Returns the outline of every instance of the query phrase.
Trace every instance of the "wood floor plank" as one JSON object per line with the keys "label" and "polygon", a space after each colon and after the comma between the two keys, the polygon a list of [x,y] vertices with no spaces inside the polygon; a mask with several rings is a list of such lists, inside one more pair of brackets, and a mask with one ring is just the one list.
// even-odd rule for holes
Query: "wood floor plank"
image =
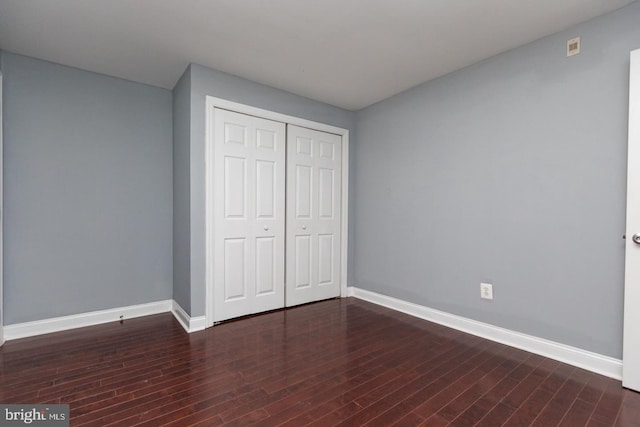
{"label": "wood floor plank", "polygon": [[533,391],[505,423],[504,426],[515,427],[525,425],[531,425],[536,418],[551,400],[559,388],[561,388],[566,381],[568,376],[573,371],[573,367],[562,364],[558,364],[554,371],[550,373],[544,381],[540,384],[538,388]]}
{"label": "wood floor plank", "polygon": [[512,414],[517,410],[517,409],[500,402],[487,414],[477,423],[475,425],[479,427],[489,427],[502,426],[506,420],[510,418]]}
{"label": "wood floor plank", "polygon": [[581,369],[575,369],[572,374],[549,402],[548,404],[532,423],[533,426],[543,427],[551,425],[558,425],[561,421],[586,384],[588,378]]}
{"label": "wood floor plank", "polygon": [[[461,366],[461,372],[462,376],[456,381],[456,375],[455,371],[450,371],[441,377],[436,381],[424,387],[412,395],[407,397],[399,403],[373,420],[374,424],[380,423],[381,424],[389,425],[401,419],[406,413],[414,413],[428,419],[428,415],[437,412],[435,408],[438,404],[437,401],[447,400],[448,403],[441,407],[451,409],[448,405],[453,405],[461,404],[465,409],[467,405],[461,402],[460,398],[465,392],[460,393],[461,388],[467,390],[473,387],[474,384],[478,384],[477,378],[492,372],[492,367],[498,370],[506,364],[511,364],[505,361],[497,367],[494,364],[502,358],[501,349],[499,352],[494,354],[490,359],[469,372],[467,363]],[[444,397],[446,392],[436,393],[444,388],[452,394],[457,394],[458,397],[454,400],[450,400]],[[448,417],[443,413],[439,413],[438,416],[449,421],[455,418],[455,414]],[[428,413],[424,411],[428,406]]]}
{"label": "wood floor plank", "polygon": [[539,364],[542,360],[530,354],[516,354],[513,358],[521,363],[479,399],[451,423],[454,425],[465,425],[478,423],[489,414],[508,393],[512,391],[527,374],[535,369],[537,363]]}
{"label": "wood floor plank", "polygon": [[[432,347],[422,352],[408,348],[397,349],[400,356],[399,362],[389,363],[392,359],[386,358],[380,366],[379,375],[366,382],[351,388],[346,388],[336,396],[298,416],[289,420],[285,425],[296,426],[313,422],[322,423],[323,416],[330,414],[326,421],[343,419],[341,415],[350,411],[355,412],[363,408],[354,401],[355,400],[372,390],[384,389],[390,383],[403,373],[411,371],[418,363],[427,364],[437,364],[438,359],[453,357],[457,349],[450,344],[441,346],[436,349]],[[340,409],[345,406],[345,411]],[[403,356],[409,353],[409,357]],[[336,414],[332,414],[335,410]]]}
{"label": "wood floor plank", "polygon": [[[477,348],[469,353],[471,359],[463,361],[462,365],[455,367],[454,363],[447,363],[444,368],[441,364],[413,379],[411,375],[405,378],[400,377],[401,383],[399,388],[389,387],[392,392],[381,395],[376,401],[371,403],[365,399],[358,399],[355,401],[365,408],[363,410],[338,424],[343,426],[354,425],[361,425],[366,423],[382,414],[401,402],[408,396],[427,388],[431,388],[432,383],[442,379],[441,384],[453,380],[459,375],[463,375],[465,370],[459,369],[464,366],[468,368],[477,363],[481,366],[493,357],[492,353],[485,352],[487,346],[483,343]],[[415,411],[419,415],[424,416],[421,412]],[[446,377],[451,372],[451,379]],[[438,389],[437,385],[434,389]]]}
{"label": "wood floor plank", "polygon": [[637,393],[629,390],[625,390],[625,396],[616,420],[615,426],[640,426],[640,401],[636,398]]}
{"label": "wood floor plank", "polygon": [[619,382],[609,379],[607,381],[607,385],[600,400],[596,406],[591,416],[591,421],[607,424],[615,422],[617,416],[625,395],[625,390],[619,386]]}
{"label": "wood floor plank", "polygon": [[594,404],[581,399],[576,399],[567,412],[564,417],[559,424],[559,426],[566,427],[572,427],[578,425],[582,426],[586,426],[590,418],[595,406]]}
{"label": "wood floor plank", "polygon": [[436,426],[562,425],[567,426],[640,426],[640,394],[622,388],[619,382],[548,359],[473,336],[356,299],[350,298],[331,300],[228,322],[198,333],[186,334],[171,314],[161,314],[7,342],[0,350],[0,403],[69,403],[72,426],[231,426],[248,425],[297,427],[305,425]]}
{"label": "wood floor plank", "polygon": [[[410,379],[415,377],[415,368],[426,365],[431,365],[434,369],[445,361],[456,357],[460,359],[467,357],[467,353],[456,354],[456,348],[450,348],[447,352],[430,354],[426,352],[414,354],[415,359],[408,358],[393,368],[385,367],[381,374],[376,378],[332,399],[328,403],[336,403],[340,402],[357,412],[369,405],[365,402],[375,402],[379,400],[386,394],[400,386]],[[337,422],[343,420],[339,415],[346,413],[340,406],[333,413],[329,411],[327,415],[321,413],[311,419],[315,421],[310,425],[327,425],[327,423]],[[297,420],[294,417],[292,420],[294,426]],[[416,366],[416,362],[421,364]],[[349,416],[353,415],[351,412]]]}

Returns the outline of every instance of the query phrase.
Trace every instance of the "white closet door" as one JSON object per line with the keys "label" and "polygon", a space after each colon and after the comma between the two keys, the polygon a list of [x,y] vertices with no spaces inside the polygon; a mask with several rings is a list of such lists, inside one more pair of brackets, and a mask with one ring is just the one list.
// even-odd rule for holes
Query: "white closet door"
{"label": "white closet door", "polygon": [[223,110],[215,109],[214,184],[214,308],[214,322],[255,313],[284,307],[285,202],[285,124]]}
{"label": "white closet door", "polygon": [[341,194],[341,136],[289,125],[287,129],[287,208],[286,305],[291,306],[340,296]]}

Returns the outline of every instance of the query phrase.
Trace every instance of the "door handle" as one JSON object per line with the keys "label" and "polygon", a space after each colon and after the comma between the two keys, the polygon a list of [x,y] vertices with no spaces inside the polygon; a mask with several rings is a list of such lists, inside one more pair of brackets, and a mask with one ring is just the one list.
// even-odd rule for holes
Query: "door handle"
{"label": "door handle", "polygon": [[640,244],[640,233],[637,233],[633,235],[632,239],[634,243],[639,244]]}
{"label": "door handle", "polygon": [[263,226],[264,231],[268,231],[269,229],[269,227],[265,225],[264,228]]}
{"label": "door handle", "polygon": [[307,226],[306,225],[302,225],[301,229],[302,228],[304,230],[308,229],[307,228]]}

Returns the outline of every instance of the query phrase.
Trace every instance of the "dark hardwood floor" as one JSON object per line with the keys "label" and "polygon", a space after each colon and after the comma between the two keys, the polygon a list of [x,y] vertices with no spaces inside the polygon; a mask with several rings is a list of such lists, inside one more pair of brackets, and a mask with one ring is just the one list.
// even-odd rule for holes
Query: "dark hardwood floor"
{"label": "dark hardwood floor", "polygon": [[551,360],[350,298],[327,301],[231,322],[188,336],[169,313],[8,342],[0,351],[0,403],[70,403],[72,426],[141,425],[154,426],[275,425],[300,426],[304,425],[441,426],[447,425],[514,426],[640,426],[640,394],[622,389],[620,382]]}

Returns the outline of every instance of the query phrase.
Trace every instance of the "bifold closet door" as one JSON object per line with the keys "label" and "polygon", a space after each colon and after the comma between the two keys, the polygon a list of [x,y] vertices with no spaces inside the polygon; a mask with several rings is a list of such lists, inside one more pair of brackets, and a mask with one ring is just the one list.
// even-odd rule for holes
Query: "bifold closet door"
{"label": "bifold closet door", "polygon": [[223,110],[216,109],[214,116],[215,141],[214,146],[214,233],[213,237],[214,255],[214,322],[241,316],[284,307],[285,229],[285,132],[285,124]]}
{"label": "bifold closet door", "polygon": [[286,305],[291,306],[340,296],[341,200],[341,136],[295,126],[287,125],[287,217],[286,266]]}

